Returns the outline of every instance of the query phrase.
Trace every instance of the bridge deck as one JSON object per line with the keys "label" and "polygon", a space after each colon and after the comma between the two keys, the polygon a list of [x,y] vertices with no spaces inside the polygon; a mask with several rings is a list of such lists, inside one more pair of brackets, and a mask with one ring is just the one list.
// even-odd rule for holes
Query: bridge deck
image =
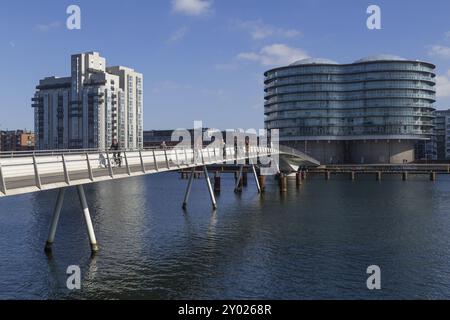
{"label": "bridge deck", "polygon": [[234,147],[224,149],[218,148],[207,148],[199,150],[178,148],[162,150],[121,151],[121,167],[114,165],[112,151],[99,152],[61,153],[22,155],[11,157],[0,157],[0,197],[8,196],[89,183],[171,171],[206,165],[240,162],[244,163],[246,159],[252,159],[255,163],[263,157],[279,154],[278,150],[261,147],[252,147],[248,150],[240,149],[235,152]]}

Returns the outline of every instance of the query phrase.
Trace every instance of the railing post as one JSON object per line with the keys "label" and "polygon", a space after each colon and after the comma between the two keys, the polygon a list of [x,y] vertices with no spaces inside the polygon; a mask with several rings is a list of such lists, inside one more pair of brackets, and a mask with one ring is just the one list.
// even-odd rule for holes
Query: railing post
{"label": "railing post", "polygon": [[144,173],[146,173],[145,167],[142,154],[141,150],[139,150],[139,154],[141,166],[141,171]]}
{"label": "railing post", "polygon": [[167,169],[170,170],[170,166],[167,154],[167,149],[164,149],[164,152],[166,164]]}
{"label": "railing post", "polygon": [[62,159],[64,174],[65,178],[65,182],[69,185],[70,185],[70,178],[64,154],[62,154]]}
{"label": "railing post", "polygon": [[89,178],[91,181],[94,181],[94,177],[90,161],[89,156],[89,154],[88,153],[84,154],[86,155],[87,166],[88,170]]}
{"label": "railing post", "polygon": [[182,167],[180,165],[180,163],[178,155],[178,151],[175,147],[173,150],[175,151],[175,155],[176,161],[178,168]]}
{"label": "railing post", "polygon": [[198,153],[199,153],[198,149],[194,146],[192,150],[193,152],[193,164],[196,165],[198,164],[197,159],[198,161]]}
{"label": "railing post", "polygon": [[4,177],[1,164],[0,165],[0,190],[3,194],[7,195],[6,194],[7,191]]}
{"label": "railing post", "polygon": [[256,150],[256,163],[257,165],[260,161],[260,146],[258,146],[258,148]]}
{"label": "railing post", "polygon": [[186,148],[183,148],[185,156],[186,165],[188,166],[189,164],[188,156],[187,153]]}
{"label": "railing post", "polygon": [[114,176],[112,168],[110,159],[108,151],[106,151],[108,166],[109,174],[112,179]]}
{"label": "railing post", "polygon": [[211,148],[207,147],[208,161],[209,162],[211,162],[211,158],[210,149]]}
{"label": "railing post", "polygon": [[159,170],[156,157],[155,150],[153,150],[153,155],[155,170],[158,171],[159,171]]}
{"label": "railing post", "polygon": [[131,172],[128,162],[127,156],[125,151],[122,153],[124,153],[124,157],[126,165],[127,173],[130,177],[131,176]]}
{"label": "railing post", "polygon": [[40,178],[38,170],[37,163],[35,155],[33,155],[33,164],[34,168],[35,178],[36,187],[40,189],[42,189],[41,179]]}

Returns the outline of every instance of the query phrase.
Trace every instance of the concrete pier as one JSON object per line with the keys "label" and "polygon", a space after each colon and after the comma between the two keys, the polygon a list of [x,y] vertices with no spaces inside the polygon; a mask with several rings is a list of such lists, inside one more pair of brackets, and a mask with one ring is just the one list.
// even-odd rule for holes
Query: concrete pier
{"label": "concrete pier", "polygon": [[350,179],[351,181],[355,181],[356,179],[356,172],[355,171],[351,171],[350,174]]}
{"label": "concrete pier", "polygon": [[238,193],[242,192],[243,188],[243,166],[241,166],[239,171],[236,173],[235,171],[235,193]]}
{"label": "concrete pier", "polygon": [[407,181],[408,177],[408,172],[403,172],[402,175],[402,179],[403,181]]}
{"label": "concrete pier", "polygon": [[326,171],[325,174],[325,180],[327,180],[327,181],[331,179],[331,172],[330,171]]}
{"label": "concrete pier", "polygon": [[296,172],[296,186],[299,187],[302,183],[301,174],[300,172]]}
{"label": "concrete pier", "polygon": [[436,173],[434,172],[430,172],[430,181],[436,181]]}
{"label": "concrete pier", "polygon": [[248,174],[247,172],[243,172],[242,175],[242,183],[244,187],[248,186]]}
{"label": "concrete pier", "polygon": [[285,174],[281,173],[279,176],[279,180],[280,192],[284,193],[287,192],[287,176]]}
{"label": "concrete pier", "polygon": [[259,183],[261,190],[261,192],[264,192],[265,190],[265,176],[261,175],[259,175],[258,178]]}
{"label": "concrete pier", "polygon": [[377,181],[381,181],[382,179],[382,172],[381,171],[377,171],[376,174],[376,179]]}
{"label": "concrete pier", "polygon": [[214,179],[214,192],[219,193],[220,193],[221,189],[221,180],[220,173],[217,171],[216,171]]}

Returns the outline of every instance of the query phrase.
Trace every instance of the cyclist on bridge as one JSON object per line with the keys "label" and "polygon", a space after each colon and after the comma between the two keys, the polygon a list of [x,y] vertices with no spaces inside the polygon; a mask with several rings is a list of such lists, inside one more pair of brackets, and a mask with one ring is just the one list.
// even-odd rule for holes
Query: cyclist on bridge
{"label": "cyclist on bridge", "polygon": [[[120,167],[121,167],[121,153],[119,152],[113,152],[113,158],[115,163]],[[111,150],[116,151],[120,150],[118,141],[115,139],[113,139],[110,149]]]}

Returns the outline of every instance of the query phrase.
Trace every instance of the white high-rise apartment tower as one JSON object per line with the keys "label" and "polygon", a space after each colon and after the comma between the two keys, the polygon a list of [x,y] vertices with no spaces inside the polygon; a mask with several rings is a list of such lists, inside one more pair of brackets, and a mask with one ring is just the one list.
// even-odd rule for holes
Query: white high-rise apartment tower
{"label": "white high-rise apartment tower", "polygon": [[104,149],[109,147],[114,139],[118,139],[121,149],[139,149],[143,147],[143,76],[132,69],[120,66],[114,67],[106,67],[106,60],[95,51],[71,56],[71,76],[63,78],[51,77],[40,80],[37,90],[33,99],[33,106],[35,110],[35,120],[36,148],[40,150],[63,149]]}

